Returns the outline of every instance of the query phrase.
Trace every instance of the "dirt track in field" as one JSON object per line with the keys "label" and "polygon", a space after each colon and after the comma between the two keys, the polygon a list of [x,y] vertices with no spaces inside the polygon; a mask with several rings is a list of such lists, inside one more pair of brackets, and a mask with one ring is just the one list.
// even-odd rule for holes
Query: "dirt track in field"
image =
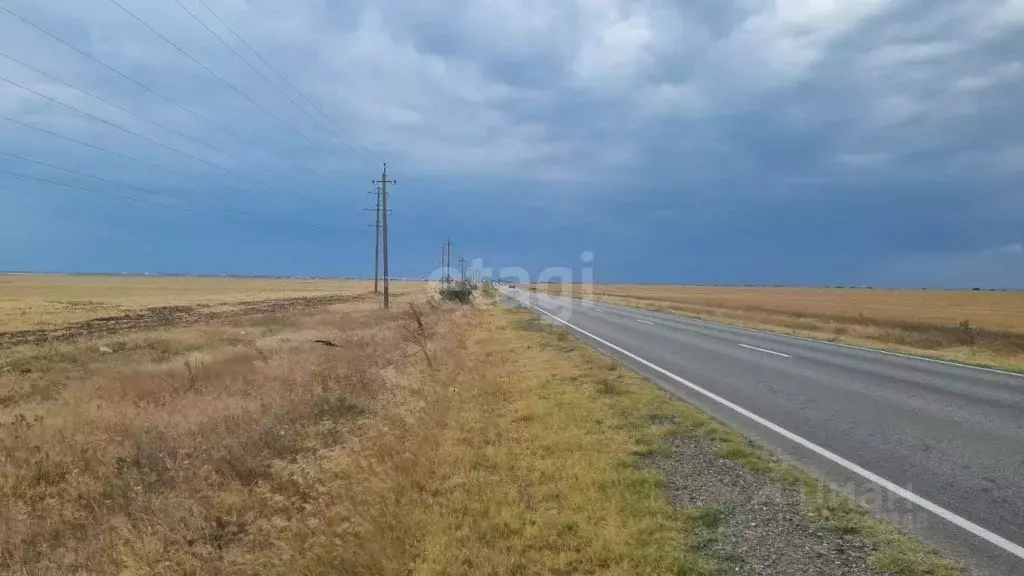
{"label": "dirt track in field", "polygon": [[222,321],[237,317],[280,314],[321,308],[368,297],[367,295],[327,295],[322,296],[246,301],[227,304],[208,304],[165,306],[149,308],[142,311],[93,319],[51,329],[32,329],[4,332],[0,332],[0,349],[29,344],[40,344],[70,341],[85,337],[114,334],[144,330],[195,325],[216,321]]}

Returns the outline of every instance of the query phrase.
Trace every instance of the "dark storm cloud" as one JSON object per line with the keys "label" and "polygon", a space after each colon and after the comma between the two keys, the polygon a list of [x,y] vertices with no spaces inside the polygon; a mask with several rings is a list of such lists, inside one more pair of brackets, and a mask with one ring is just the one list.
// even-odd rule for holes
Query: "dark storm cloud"
{"label": "dark storm cloud", "polygon": [[[398,266],[410,274],[430,265],[436,238],[461,225],[469,245],[540,267],[566,257],[552,245],[592,247],[612,279],[629,280],[647,269],[626,255],[662,246],[687,246],[687,253],[659,267],[659,280],[838,282],[911,282],[968,272],[996,283],[1019,281],[1020,259],[1001,260],[989,251],[1022,243],[1024,200],[1017,184],[1024,169],[1024,144],[1018,128],[1024,97],[1024,49],[1017,40],[1024,26],[1024,8],[1012,1],[945,3],[910,0],[671,2],[660,0],[501,1],[479,2],[204,0],[301,91],[295,93],[224,29],[196,0],[181,1],[279,86],[275,89],[173,2],[118,1],[247,96],[253,103],[198,66],[108,0],[73,2],[16,0],[9,8],[196,113],[188,113],[61,45],[4,12],[0,12],[0,51],[136,112],[128,115],[0,57],[0,74],[24,86],[172,147],[175,152],[97,122],[0,81],[0,114],[180,172],[155,169],[0,120],[0,150],[204,202],[328,226],[363,228],[364,194],[380,160],[386,159],[402,174],[394,205],[410,210],[398,232]],[[364,259],[354,247],[326,264],[313,247],[323,240],[321,232],[279,233],[119,202],[0,174],[0,187],[10,209],[0,212],[1,268],[128,268],[142,266],[322,273],[364,270]],[[85,185],[90,181],[0,155],[0,168]],[[286,255],[278,261],[234,257],[228,246],[244,244]],[[108,247],[142,234],[153,249],[117,252]],[[79,238],[74,250],[55,257],[54,237]],[[175,252],[182,226],[194,234],[187,247]],[[90,182],[108,191],[137,196],[139,191]],[[333,241],[359,247],[364,240],[341,235]],[[188,139],[142,118],[175,128]]]}

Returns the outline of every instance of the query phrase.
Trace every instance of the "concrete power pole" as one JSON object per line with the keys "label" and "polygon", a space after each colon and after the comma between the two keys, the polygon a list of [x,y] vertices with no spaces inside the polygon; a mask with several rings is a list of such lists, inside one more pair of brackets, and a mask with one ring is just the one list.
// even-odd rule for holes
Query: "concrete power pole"
{"label": "concrete power pole", "polygon": [[446,248],[445,244],[441,244],[441,258],[440,262],[441,272],[441,276],[440,281],[442,285],[445,283],[445,277],[446,273],[445,269],[446,255]]}
{"label": "concrete power pole", "polygon": [[381,235],[381,187],[376,187],[374,192],[376,197],[376,205],[375,209],[376,216],[376,220],[375,224],[371,225],[375,230],[374,272],[374,293],[379,295],[379,271]]}
{"label": "concrete power pole", "polygon": [[466,261],[464,257],[460,257],[459,263],[460,277],[462,282],[465,283],[466,281],[466,272],[465,267]]}
{"label": "concrete power pole", "polygon": [[451,240],[450,236],[447,242],[446,255],[446,264],[445,268],[446,274],[446,281],[450,284],[452,280],[450,270],[451,272]]}
{"label": "concrete power pole", "polygon": [[397,184],[397,181],[389,181],[387,177],[387,166],[384,162],[382,172],[381,179],[372,183],[381,185],[379,194],[381,207],[379,212],[382,223],[381,225],[382,241],[381,245],[382,249],[381,253],[383,266],[382,275],[383,284],[384,306],[385,310],[389,309],[389,270],[388,231],[388,214],[387,201],[388,197],[387,184]]}

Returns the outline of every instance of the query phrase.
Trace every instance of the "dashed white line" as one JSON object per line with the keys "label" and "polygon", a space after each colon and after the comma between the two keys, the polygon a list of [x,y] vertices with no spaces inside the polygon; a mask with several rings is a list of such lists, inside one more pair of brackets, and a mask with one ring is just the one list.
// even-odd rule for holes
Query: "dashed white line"
{"label": "dashed white line", "polygon": [[765,349],[752,346],[744,344],[738,344],[739,346],[753,350],[775,355],[787,358],[793,358],[790,355]]}
{"label": "dashed white line", "polygon": [[650,321],[640,319],[636,319],[637,322],[643,323],[651,325],[655,325],[655,323]]}
{"label": "dashed white line", "polygon": [[919,361],[942,364],[954,367],[996,373],[1020,378],[1024,378],[1024,373],[1007,371],[999,369],[956,362],[874,348],[795,335],[748,327],[743,325],[720,322],[699,318],[647,309],[642,309],[621,305],[617,305],[622,309],[632,312],[640,311],[665,317],[674,320],[679,320],[712,325],[730,329],[742,330],[776,337],[793,339],[818,344],[834,346],[898,357]]}
{"label": "dashed white line", "polygon": [[757,423],[806,448],[844,468],[935,514],[941,518],[1019,558],[1024,559],[1024,547],[1017,544],[946,509],[802,437],[757,415],[750,411],[618,346],[613,344],[527,302],[522,302],[528,306],[601,344],[626,356]]}

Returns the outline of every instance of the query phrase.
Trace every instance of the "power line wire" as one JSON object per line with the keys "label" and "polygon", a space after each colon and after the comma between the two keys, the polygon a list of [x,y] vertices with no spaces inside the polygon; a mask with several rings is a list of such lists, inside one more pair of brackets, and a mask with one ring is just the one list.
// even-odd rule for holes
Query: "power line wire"
{"label": "power line wire", "polygon": [[[205,211],[192,208],[148,200],[141,198],[116,194],[96,189],[73,185],[31,175],[0,169],[0,173],[50,184],[66,188],[128,201],[156,206],[180,211],[232,220],[265,223],[274,223],[267,220],[258,220],[214,212]],[[320,227],[314,227],[320,230],[338,232],[365,233],[365,231],[351,228],[331,229]]]}
{"label": "power line wire", "polygon": [[108,0],[138,22],[163,40],[184,56],[255,106],[274,120],[306,140],[311,144],[325,152],[331,153],[321,145],[311,139],[305,134],[270,111],[245,92],[226,80],[220,75],[187,52],[178,44],[160,32],[133,12],[128,9],[117,0]]}
{"label": "power line wire", "polygon": [[[280,161],[285,161],[271,151],[232,131],[210,118],[172,99],[125,73],[66,41],[48,30],[14,12],[8,7],[0,5],[0,9],[41,33],[155,96],[242,142],[269,155]],[[110,1],[196,64],[268,115],[318,148],[324,148],[305,134],[268,110],[244,92],[198,60],[169,38],[162,34],[115,0]],[[190,136],[169,126],[146,118],[106,99],[84,90],[56,77],[8,56],[12,60],[44,76],[102,102],[107,105],[139,118],[195,143],[238,160],[238,156]],[[200,162],[230,173],[227,168],[125,128],[9,80],[4,80],[49,101],[119,130]],[[4,116],[4,120],[83,146],[128,160],[187,177],[192,177],[220,186],[229,187],[199,176],[191,175],[181,171],[126,155]],[[327,126],[315,118],[264,74],[260,73],[263,78],[305,114],[338,141],[352,148],[366,149],[358,145],[346,142]],[[250,50],[316,111],[326,118],[324,112],[291,84],[243,39],[231,30]],[[238,175],[273,189],[274,187],[264,181],[241,174]],[[253,65],[232,48],[236,55],[255,71],[260,72]],[[328,179],[327,175],[312,168],[302,168]],[[220,35],[210,30],[221,41],[231,48]],[[195,18],[195,13],[186,9]],[[314,199],[296,191],[295,193]],[[221,19],[211,11],[215,18]],[[208,29],[202,21],[196,19]]]}
{"label": "power line wire", "polygon": [[339,143],[344,145],[356,152],[360,152],[356,145],[341,138],[332,130],[322,122],[309,113],[304,107],[300,105],[289,95],[274,83],[271,79],[247,60],[219,34],[211,28],[202,20],[180,0],[172,0],[195,20],[198,23],[247,66],[262,78],[279,93],[307,117],[330,135]]}
{"label": "power line wire", "polygon": [[[218,169],[228,174],[233,174],[262,185],[271,190],[287,194],[287,193],[264,181],[235,171],[182,150],[131,130],[65,103],[0,75],[0,80],[44,99],[53,103],[123,132],[196,161]],[[315,199],[298,192],[292,191],[309,199]]]}
{"label": "power line wire", "polygon": [[219,182],[200,176],[191,174],[172,168],[137,158],[96,145],[31,124],[0,114],[0,119],[70,142],[150,167],[176,174],[188,178],[193,178],[220,187],[229,188],[244,193],[248,193],[248,191],[233,186],[229,186]]}
{"label": "power line wire", "polygon": [[[227,128],[214,120],[176,101],[153,89],[144,83],[121,71],[45,29],[26,18],[12,11],[9,7],[0,5],[0,9],[27,25],[102,67],[141,88],[151,94],[193,116],[213,126],[222,132],[254,148],[283,163],[294,164],[283,159],[273,152],[265,148]],[[315,174],[323,178],[328,178],[325,174],[315,170],[299,166],[304,170]]]}
{"label": "power line wire", "polygon": [[140,203],[158,206],[170,209],[234,220],[244,220],[241,218],[226,214],[211,212],[206,212],[188,207],[169,204],[153,201],[135,197],[116,194],[95,189],[72,185],[48,179],[21,173],[0,169],[0,173],[22,178],[29,179],[62,187],[79,190],[94,194]]}
{"label": "power line wire", "polygon": [[245,161],[241,158],[234,155],[227,151],[201,141],[164,124],[146,118],[136,113],[105,98],[52,75],[25,62],[0,51],[0,56],[18,64],[34,72],[51,80],[106,104],[121,111],[141,119],[173,133],[181,137],[194,142],[239,161]]}
{"label": "power line wire", "polygon": [[[300,90],[296,87],[265,58],[256,50],[239,34],[213,10],[209,6],[204,0],[195,0],[201,5],[223,26],[265,65],[269,69],[273,72],[306,103],[320,114],[325,120],[330,120],[330,117],[318,106]],[[353,136],[342,128],[337,128],[352,141],[356,147],[368,153],[371,151],[358,144]]]}
{"label": "power line wire", "polygon": [[139,191],[151,195],[168,198],[205,207],[223,212],[236,214],[250,219],[267,223],[282,223],[324,230],[330,230],[325,227],[308,223],[296,222],[280,219],[270,219],[244,211],[201,202],[177,195],[158,191],[148,188],[105,178],[66,167],[56,165],[0,150],[0,155],[45,167],[69,173],[82,177]]}
{"label": "power line wire", "polygon": [[[138,133],[90,113],[60,101],[54,98],[0,75],[0,80],[74,112],[128,134],[174,152],[183,156],[229,173],[234,172],[229,169],[174,147]],[[271,186],[252,177],[242,176],[267,186]]]}
{"label": "power line wire", "polygon": [[[178,136],[225,155],[237,161],[259,165],[256,161],[245,159],[225,150],[193,137],[165,124],[147,118],[105,98],[37,68],[21,60],[0,51],[0,56],[18,64],[42,76],[103,103],[118,110],[173,133]],[[298,179],[286,172],[279,173],[296,180]],[[267,167],[263,167],[269,170],[279,171]]]}

